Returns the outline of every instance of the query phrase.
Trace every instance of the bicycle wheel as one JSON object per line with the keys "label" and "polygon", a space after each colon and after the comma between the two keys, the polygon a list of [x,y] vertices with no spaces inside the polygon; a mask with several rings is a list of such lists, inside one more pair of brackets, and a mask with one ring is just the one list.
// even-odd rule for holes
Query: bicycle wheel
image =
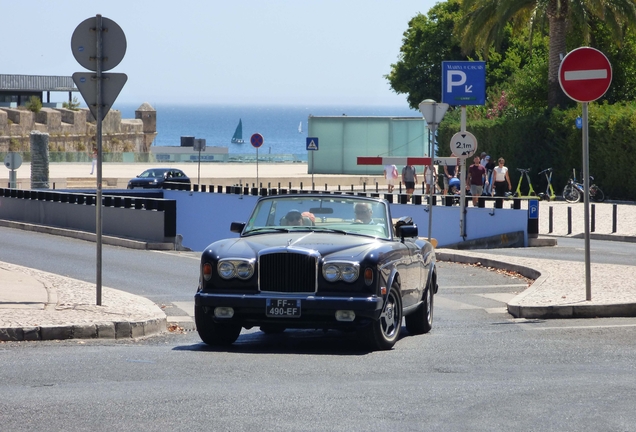
{"label": "bicycle wheel", "polygon": [[589,191],[590,195],[590,199],[596,202],[602,202],[606,199],[603,192],[599,187],[595,185],[591,185]]}
{"label": "bicycle wheel", "polygon": [[579,202],[580,198],[580,193],[577,188],[573,185],[569,184],[564,187],[563,194],[562,194],[564,199],[568,202],[573,203]]}

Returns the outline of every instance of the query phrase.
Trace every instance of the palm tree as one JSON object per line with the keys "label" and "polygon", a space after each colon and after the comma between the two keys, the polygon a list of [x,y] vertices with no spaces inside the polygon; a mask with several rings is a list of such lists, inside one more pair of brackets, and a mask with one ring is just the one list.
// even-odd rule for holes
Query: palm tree
{"label": "palm tree", "polygon": [[560,87],[558,80],[558,71],[562,58],[567,54],[566,45],[566,38],[568,30],[572,29],[574,23],[581,30],[584,40],[589,44],[589,22],[594,17],[602,19],[617,43],[621,42],[626,26],[636,26],[636,0],[464,0],[461,8],[465,12],[459,28],[464,28],[461,45],[465,52],[475,50],[487,57],[488,50],[492,47],[498,48],[505,33],[506,26],[511,25],[514,31],[530,25],[531,33],[541,29],[547,21],[549,30],[548,108],[565,105],[565,96]]}

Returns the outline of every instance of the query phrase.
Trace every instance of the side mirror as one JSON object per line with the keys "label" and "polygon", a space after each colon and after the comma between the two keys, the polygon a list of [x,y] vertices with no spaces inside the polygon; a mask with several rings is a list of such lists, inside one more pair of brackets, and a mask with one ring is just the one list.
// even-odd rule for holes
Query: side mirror
{"label": "side mirror", "polygon": [[240,234],[243,230],[246,224],[245,222],[232,222],[230,227],[230,231],[235,233],[239,233]]}
{"label": "side mirror", "polygon": [[419,237],[418,236],[418,229],[417,225],[404,225],[399,228],[399,232],[398,234],[402,239],[407,238]]}

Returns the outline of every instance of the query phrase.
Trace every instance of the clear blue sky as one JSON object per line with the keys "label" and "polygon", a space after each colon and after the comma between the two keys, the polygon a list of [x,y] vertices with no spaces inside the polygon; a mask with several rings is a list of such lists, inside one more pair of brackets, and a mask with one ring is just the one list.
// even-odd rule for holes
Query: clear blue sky
{"label": "clear blue sky", "polygon": [[[237,104],[334,104],[407,106],[405,95],[396,95],[383,77],[397,60],[404,32],[410,19],[420,12],[425,14],[437,1],[429,0],[220,0],[183,1],[151,0],[65,1],[31,0],[5,1],[1,4],[3,42],[0,48],[0,74],[58,75],[67,76],[84,70],[71,54],[70,41],[74,30],[84,20],[99,14],[118,23],[126,34],[127,50],[123,61],[112,71],[128,74],[128,80],[116,103],[194,103]],[[67,94],[52,94],[53,102],[66,100]]]}

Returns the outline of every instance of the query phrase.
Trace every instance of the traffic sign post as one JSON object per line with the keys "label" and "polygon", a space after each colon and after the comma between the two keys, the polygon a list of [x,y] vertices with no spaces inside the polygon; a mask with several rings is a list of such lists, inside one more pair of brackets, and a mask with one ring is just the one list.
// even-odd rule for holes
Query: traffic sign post
{"label": "traffic sign post", "polygon": [[582,103],[582,134],[583,156],[584,200],[584,221],[586,293],[586,300],[591,301],[591,269],[590,248],[589,173],[589,148],[588,103],[598,99],[604,95],[609,88],[612,78],[612,70],[610,62],[602,52],[590,47],[580,47],[570,52],[564,57],[559,69],[559,82],[562,89],[567,96],[576,101]]}
{"label": "traffic sign post", "polygon": [[9,152],[6,156],[4,160],[5,166],[10,170],[9,177],[9,188],[13,189],[17,188],[17,179],[16,170],[21,166],[23,161],[22,157],[19,153],[13,152]]}
{"label": "traffic sign post", "polygon": [[198,163],[198,179],[197,184],[200,185],[200,171],[201,155],[201,151],[205,151],[206,145],[206,140],[204,139],[195,139],[193,145],[193,150],[199,152]]}
{"label": "traffic sign post", "polygon": [[310,152],[311,156],[311,162],[312,184],[312,190],[315,189],[314,184],[314,161],[313,152],[319,150],[319,138],[317,137],[307,137],[306,140],[306,150]]}
{"label": "traffic sign post", "polygon": [[259,133],[254,133],[250,138],[250,142],[253,147],[256,148],[256,185],[260,188],[259,182],[258,165],[258,149],[263,145],[264,141],[264,137]]}
{"label": "traffic sign post", "polygon": [[[429,132],[429,156],[431,160],[429,164],[429,174],[433,180],[434,180],[433,167],[434,149],[434,145],[437,127],[442,120],[449,107],[448,103],[438,103],[431,99],[427,99],[420,103],[418,107],[428,125]],[[434,181],[432,181],[429,187],[429,204],[428,239],[429,243],[431,241],[432,221],[432,210],[433,208],[432,201],[434,189]],[[428,182],[425,177],[425,182]]]}
{"label": "traffic sign post", "polygon": [[124,57],[126,50],[126,40],[124,32],[115,22],[98,14],[93,18],[88,18],[78,25],[74,31],[71,40],[71,49],[73,55],[80,65],[96,74],[79,72],[73,74],[73,80],[96,120],[97,173],[96,184],[96,291],[96,304],[101,307],[102,301],[102,166],[102,121],[117,97],[127,79],[126,74],[102,74],[118,65]]}

